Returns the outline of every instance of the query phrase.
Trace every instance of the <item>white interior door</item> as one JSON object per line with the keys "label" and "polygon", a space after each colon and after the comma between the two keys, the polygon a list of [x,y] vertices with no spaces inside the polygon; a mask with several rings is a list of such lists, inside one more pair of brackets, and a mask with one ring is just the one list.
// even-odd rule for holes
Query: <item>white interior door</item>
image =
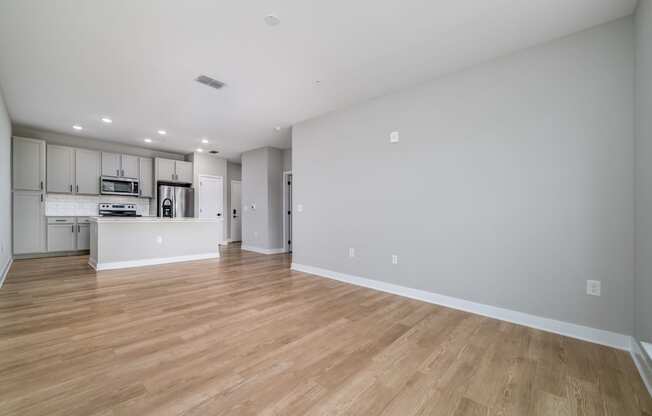
{"label": "white interior door", "polygon": [[223,214],[223,180],[221,177],[205,176],[200,176],[199,180],[200,184],[199,189],[199,218],[222,218]]}
{"label": "white interior door", "polygon": [[231,229],[231,237],[230,237],[232,241],[241,241],[241,204],[241,181],[232,181],[231,184]]}

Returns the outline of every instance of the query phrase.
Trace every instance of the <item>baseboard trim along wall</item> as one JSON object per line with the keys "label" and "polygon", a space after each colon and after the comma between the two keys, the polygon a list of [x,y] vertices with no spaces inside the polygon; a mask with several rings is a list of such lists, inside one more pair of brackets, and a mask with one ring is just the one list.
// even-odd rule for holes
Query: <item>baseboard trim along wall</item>
{"label": "baseboard trim along wall", "polygon": [[649,359],[644,352],[639,342],[633,337],[631,339],[631,348],[630,352],[637,368],[651,396],[652,396],[652,364]]}
{"label": "baseboard trim along wall", "polygon": [[221,257],[218,252],[210,253],[162,258],[157,258],[118,262],[112,262],[96,263],[94,259],[89,258],[88,264],[97,271],[109,270],[147,266],[191,261],[217,258]]}
{"label": "baseboard trim along wall", "polygon": [[452,297],[357,276],[350,275],[316,267],[294,263],[293,262],[290,269],[344,282],[430,303],[464,311],[553,333],[612,347],[617,349],[629,351],[631,347],[631,337],[627,335],[537,316],[521,312],[474,302]]}
{"label": "baseboard trim along wall", "polygon": [[3,286],[4,282],[9,271],[13,263],[13,259],[14,258],[10,257],[5,265],[3,266],[0,278],[0,288]]}
{"label": "baseboard trim along wall", "polygon": [[287,252],[287,250],[283,248],[268,249],[252,246],[246,245],[242,245],[241,248],[242,250],[255,252],[257,253],[269,255],[274,254],[278,254]]}

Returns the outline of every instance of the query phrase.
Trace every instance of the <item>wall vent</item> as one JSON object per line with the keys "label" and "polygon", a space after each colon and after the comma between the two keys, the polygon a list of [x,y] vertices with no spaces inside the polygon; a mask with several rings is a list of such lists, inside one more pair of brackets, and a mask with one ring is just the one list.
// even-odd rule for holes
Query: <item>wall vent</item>
{"label": "wall vent", "polygon": [[195,80],[200,83],[216,89],[220,89],[226,85],[222,82],[212,78],[205,75],[199,75]]}

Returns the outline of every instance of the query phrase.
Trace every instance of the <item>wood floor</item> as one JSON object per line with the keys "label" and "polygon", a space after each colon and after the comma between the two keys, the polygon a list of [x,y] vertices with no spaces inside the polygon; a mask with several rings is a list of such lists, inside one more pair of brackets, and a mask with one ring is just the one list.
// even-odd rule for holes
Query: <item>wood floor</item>
{"label": "wood floor", "polygon": [[265,256],[233,248],[225,249],[222,259],[94,273],[86,266],[87,257],[52,258],[16,261],[0,294],[0,415],[387,415],[652,415],[652,403],[628,354],[624,352],[446,308],[431,305],[289,270],[288,255]]}

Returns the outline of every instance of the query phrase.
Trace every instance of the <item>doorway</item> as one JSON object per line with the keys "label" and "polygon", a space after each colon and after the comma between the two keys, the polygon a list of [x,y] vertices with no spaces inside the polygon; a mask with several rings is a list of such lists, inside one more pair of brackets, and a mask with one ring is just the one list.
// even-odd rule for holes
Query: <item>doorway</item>
{"label": "doorway", "polygon": [[230,240],[234,242],[241,241],[242,230],[241,221],[241,181],[232,180],[230,185],[231,187],[231,207],[230,236]]}
{"label": "doorway", "polygon": [[293,176],[291,171],[283,172],[283,224],[284,246],[285,252],[292,253],[292,236],[293,232],[292,209],[292,196]]}
{"label": "doorway", "polygon": [[[224,197],[223,186],[223,178],[218,176],[200,175],[199,178],[199,197],[198,195],[199,215],[200,218],[223,218],[223,201]],[[218,236],[218,242],[222,243],[224,239],[224,235]],[[221,234],[225,234],[223,230]]]}

